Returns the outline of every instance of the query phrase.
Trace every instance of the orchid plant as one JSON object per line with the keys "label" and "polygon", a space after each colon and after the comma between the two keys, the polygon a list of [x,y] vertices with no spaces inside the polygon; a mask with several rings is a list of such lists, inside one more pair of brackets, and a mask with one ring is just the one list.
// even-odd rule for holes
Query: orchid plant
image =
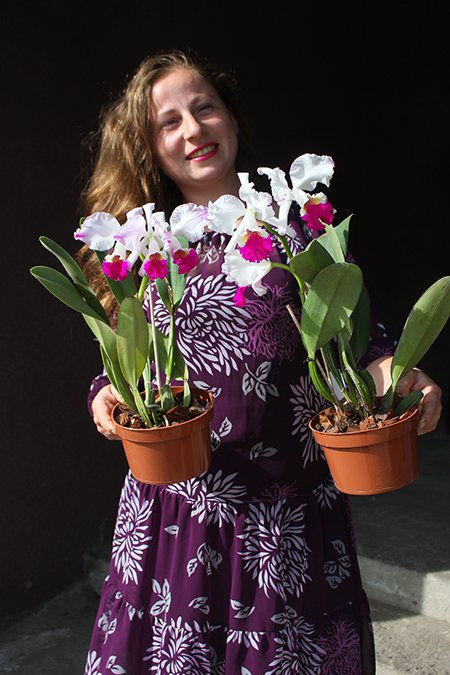
{"label": "orchid plant", "polygon": [[[183,234],[183,223],[189,224],[189,219],[183,219],[185,208],[181,206],[173,212],[171,219],[172,226],[166,222],[164,212],[154,212],[154,204],[147,204],[128,212],[126,221],[122,226],[111,214],[99,212],[82,220],[73,237],[96,252],[108,284],[119,305],[116,330],[77,263],[66,251],[53,241],[45,237],[40,238],[41,244],[59,259],[65,269],[67,276],[56,270],[41,266],[32,268],[31,273],[55,296],[70,307],[81,313],[98,341],[105,370],[111,382],[128,406],[139,414],[148,428],[168,421],[164,414],[175,404],[170,385],[172,378],[184,381],[184,406],[189,407],[190,397],[187,366],[175,340],[175,313],[183,297],[188,272],[197,265],[197,255],[194,249],[189,248]],[[170,331],[167,337],[155,327],[152,285],[154,284],[170,316]],[[148,293],[151,319],[149,324],[141,303]],[[140,282],[137,286],[131,272],[138,260]],[[144,401],[137,387],[142,375],[144,383],[145,395]],[[153,374],[156,376],[157,388],[152,387]],[[161,379],[161,370],[165,375],[165,383]]]}
{"label": "orchid plant", "polygon": [[[260,296],[268,291],[262,280],[275,267],[285,268],[297,281],[302,310],[300,323],[291,306],[286,306],[300,332],[307,355],[312,382],[319,393],[338,408],[352,405],[362,420],[373,412],[376,393],[375,385],[370,373],[358,365],[369,344],[369,302],[360,267],[346,259],[350,217],[336,226],[332,224],[335,212],[324,193],[313,193],[318,183],[328,186],[335,170],[332,157],[305,154],[295,160],[290,169],[290,185],[282,169],[259,168],[258,172],[270,180],[271,193],[256,191],[247,174],[238,174],[241,185],[238,197],[225,194],[207,207],[184,203],[175,209],[167,223],[164,212],[154,212],[154,203],[131,210],[123,226],[109,213],[95,213],[82,221],[74,236],[96,252],[107,281],[119,305],[116,331],[76,261],[64,250],[49,238],[41,237],[41,243],[60,260],[68,276],[48,267],[34,267],[30,272],[57,298],[80,313],[98,340],[105,370],[111,382],[128,406],[139,414],[148,427],[168,421],[164,415],[174,404],[170,384],[172,379],[184,382],[184,405],[189,405],[188,369],[175,340],[175,313],[183,298],[187,274],[198,265],[197,253],[187,243],[198,241],[206,230],[229,235],[222,271],[237,286],[235,305],[244,306],[247,286]],[[444,277],[429,288],[412,309],[396,349],[391,368],[392,384],[383,397],[381,408],[392,408],[395,387],[399,379],[417,364],[440,333],[450,314],[450,277]],[[301,217],[309,228],[318,233],[303,251],[294,255],[292,243],[296,235],[287,218],[293,201],[299,204]],[[170,315],[169,336],[162,334],[154,325],[153,284]],[[419,402],[422,392],[411,392],[396,409],[400,414]],[[270,256],[277,239],[285,252],[286,263],[272,261]],[[150,324],[141,305],[146,293],[149,301]],[[140,394],[138,384],[143,376],[145,397]],[[138,267],[139,285],[130,273]],[[151,382],[155,374],[159,399]]]}
{"label": "orchid plant", "polygon": [[[350,217],[334,227],[332,223],[335,212],[324,193],[311,194],[319,182],[328,187],[334,172],[334,163],[331,157],[305,154],[294,161],[290,169],[290,185],[281,169],[259,168],[258,173],[269,177],[273,197],[268,193],[257,193],[247,174],[239,174],[241,185],[239,199],[227,194],[208,206],[211,229],[230,235],[222,270],[230,281],[238,285],[234,303],[242,307],[245,302],[245,290],[249,285],[257,295],[263,295],[267,290],[261,280],[275,267],[283,267],[292,273],[297,282],[302,306],[301,323],[291,308],[287,308],[297,326],[307,353],[309,370],[313,384],[320,394],[339,409],[351,406],[362,420],[373,413],[377,389],[370,373],[358,365],[369,345],[370,312],[368,295],[364,285],[362,272],[356,264],[347,261],[347,247]],[[380,409],[385,410],[393,406],[395,386],[421,359],[439,334],[450,315],[450,277],[444,277],[431,286],[414,306],[407,320],[393,358],[391,367],[392,383],[381,402]],[[288,215],[293,200],[299,204],[301,216],[311,230],[324,233],[312,239],[306,249],[294,256],[291,243],[296,233],[288,224]],[[414,391],[398,404],[396,411],[400,415],[420,401],[423,393]],[[286,252],[287,264],[272,262],[269,257],[277,237]],[[275,200],[277,213],[272,206]]]}

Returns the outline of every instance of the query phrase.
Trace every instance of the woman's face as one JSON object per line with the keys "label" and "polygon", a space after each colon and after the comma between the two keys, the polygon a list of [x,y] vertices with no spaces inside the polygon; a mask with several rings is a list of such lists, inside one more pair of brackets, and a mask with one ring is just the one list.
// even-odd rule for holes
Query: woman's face
{"label": "woman's face", "polygon": [[213,200],[225,193],[237,194],[239,184],[235,169],[235,161],[238,145],[237,135],[238,131],[237,122],[220,97],[213,85],[190,70],[179,68],[161,77],[153,86],[150,105],[151,128],[152,140],[159,163],[165,174],[172,179],[181,191],[185,200],[206,205],[209,200]]}

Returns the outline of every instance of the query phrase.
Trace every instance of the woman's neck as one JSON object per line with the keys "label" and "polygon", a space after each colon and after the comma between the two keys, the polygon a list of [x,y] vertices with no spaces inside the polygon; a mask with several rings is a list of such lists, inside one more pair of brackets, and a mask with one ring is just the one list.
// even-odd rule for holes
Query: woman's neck
{"label": "woman's neck", "polygon": [[186,203],[193,203],[202,206],[207,206],[209,202],[213,202],[221,196],[225,194],[230,194],[235,196],[239,196],[240,183],[237,174],[235,174],[226,182],[216,186],[207,184],[195,186],[191,189],[184,191],[183,198]]}

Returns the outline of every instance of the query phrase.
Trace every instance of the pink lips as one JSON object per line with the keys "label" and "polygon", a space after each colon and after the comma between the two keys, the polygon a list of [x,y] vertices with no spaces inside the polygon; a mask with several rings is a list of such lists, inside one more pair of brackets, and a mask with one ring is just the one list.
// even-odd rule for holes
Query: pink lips
{"label": "pink lips", "polygon": [[[187,160],[192,161],[201,161],[209,158],[216,154],[218,150],[219,144],[209,143],[198,147],[191,153],[186,157]],[[208,148],[212,149],[203,153],[202,151],[206,150]],[[195,156],[198,152],[202,152],[202,154]]]}

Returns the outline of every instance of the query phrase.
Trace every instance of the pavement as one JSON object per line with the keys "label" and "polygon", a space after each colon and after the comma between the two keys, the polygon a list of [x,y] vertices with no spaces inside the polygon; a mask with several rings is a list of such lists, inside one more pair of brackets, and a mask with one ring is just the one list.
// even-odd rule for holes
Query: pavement
{"label": "pavement", "polygon": [[[351,497],[361,569],[364,583],[371,605],[377,655],[377,675],[450,675],[450,510],[448,506],[450,470],[450,436],[439,431],[419,438],[420,458],[420,475],[413,483],[394,492],[373,496]],[[108,568],[107,553],[103,549],[96,557],[86,556],[85,572],[82,578],[58,596],[0,626],[0,674],[35,675],[82,675],[91,634],[96,615],[101,585]]]}

